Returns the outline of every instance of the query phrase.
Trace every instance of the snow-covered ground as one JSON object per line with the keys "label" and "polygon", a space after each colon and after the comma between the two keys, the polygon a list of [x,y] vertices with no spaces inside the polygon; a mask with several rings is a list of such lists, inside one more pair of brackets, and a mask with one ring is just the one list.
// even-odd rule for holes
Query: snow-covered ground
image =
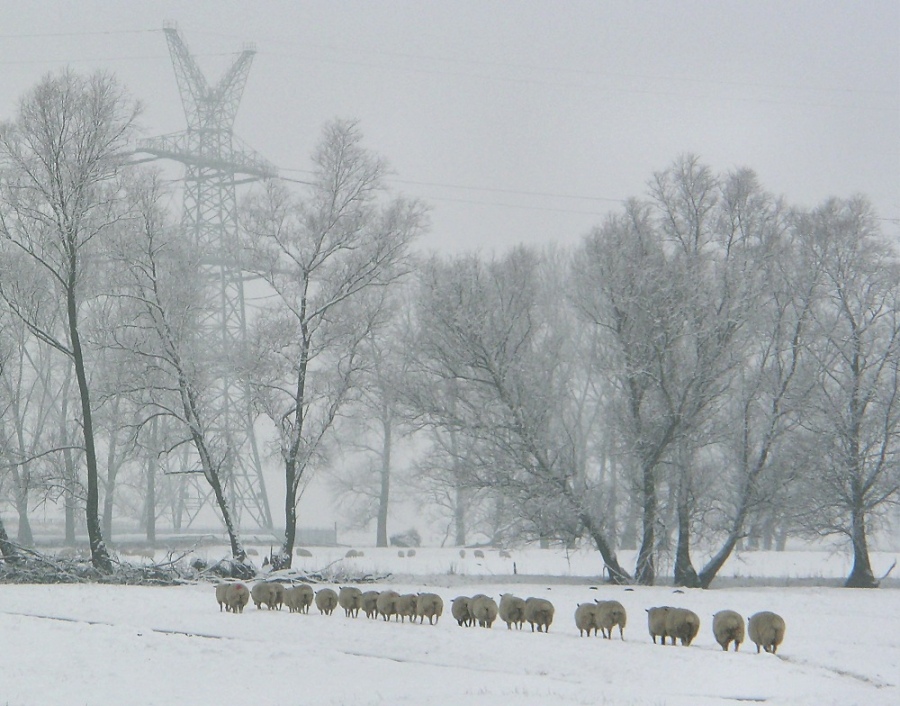
{"label": "snow-covered ground", "polygon": [[[436,627],[344,617],[340,609],[331,616],[248,609],[242,614],[220,613],[211,584],[158,588],[93,585],[0,585],[0,706],[119,706],[157,704],[277,703],[307,706],[401,704],[505,706],[590,704],[705,705],[753,702],[772,704],[900,704],[900,589],[866,591],[819,587],[733,588],[677,593],[670,587],[626,588],[525,578],[532,564],[543,570],[567,557],[515,552],[509,559],[485,555],[480,571],[470,551],[464,559],[452,550],[421,550],[411,559],[397,557],[397,552],[367,550],[354,569],[404,571],[403,577],[376,586],[406,592],[429,590],[444,596],[445,614]],[[550,634],[510,631],[499,621],[492,629],[460,628],[449,615],[449,603],[456,595],[480,592],[495,596],[510,590],[518,595],[548,597],[558,610]],[[786,638],[777,656],[759,653],[746,641],[739,652],[723,653],[711,634],[712,614],[727,607],[745,614],[772,609],[787,620]],[[692,647],[653,645],[647,632],[645,608],[655,605],[685,606],[698,612],[704,624]],[[576,604],[596,598],[617,598],[630,615],[624,641],[580,637],[572,619]],[[501,562],[517,561],[518,577],[489,576],[502,570]],[[818,576],[841,575],[836,569],[820,570]],[[312,557],[319,569],[326,555]]]}

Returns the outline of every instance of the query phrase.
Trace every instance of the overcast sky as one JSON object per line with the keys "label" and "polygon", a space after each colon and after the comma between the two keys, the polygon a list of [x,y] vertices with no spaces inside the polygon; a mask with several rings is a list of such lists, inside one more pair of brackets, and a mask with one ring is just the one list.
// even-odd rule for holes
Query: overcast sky
{"label": "overcast sky", "polygon": [[323,123],[334,117],[359,119],[366,145],[386,157],[394,170],[392,186],[432,204],[432,229],[424,245],[449,250],[499,251],[516,242],[573,244],[622,199],[644,194],[649,177],[684,152],[693,152],[717,172],[745,166],[754,169],[765,187],[798,205],[813,206],[829,196],[869,195],[887,233],[900,236],[900,5],[898,0],[833,1],[583,2],[470,2],[220,1],[133,2],[0,0],[0,118],[13,117],[19,97],[47,72],[68,65],[85,72],[100,67],[111,70],[146,107],[142,122],[148,136],[182,130],[184,119],[162,26],[173,19],[210,82],[216,81],[248,41],[258,48],[235,127],[238,136],[291,176],[302,178]]}

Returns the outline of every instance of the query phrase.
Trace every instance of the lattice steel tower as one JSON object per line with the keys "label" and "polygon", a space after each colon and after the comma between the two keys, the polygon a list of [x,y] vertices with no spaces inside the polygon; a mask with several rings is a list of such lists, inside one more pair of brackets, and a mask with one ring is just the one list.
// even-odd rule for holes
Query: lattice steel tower
{"label": "lattice steel tower", "polygon": [[[244,286],[245,278],[239,257],[236,185],[276,175],[274,167],[240,142],[233,132],[233,125],[255,51],[254,47],[246,46],[216,85],[209,85],[174,25],[167,24],[164,29],[187,122],[186,131],[147,139],[138,149],[155,157],[175,160],[185,165],[182,226],[204,256],[203,261],[209,280],[209,292],[212,315],[204,324],[211,340],[219,340],[221,347],[213,363],[220,371],[220,431],[226,440],[228,461],[224,473],[236,521],[240,522],[243,511],[249,513],[260,527],[273,528],[272,519],[255,435],[247,390],[237,379],[228,360],[228,352],[237,350],[236,345],[246,337],[246,316]],[[189,499],[184,509],[190,524],[204,505],[210,502],[212,492],[197,481],[196,476],[184,476],[192,479]]]}

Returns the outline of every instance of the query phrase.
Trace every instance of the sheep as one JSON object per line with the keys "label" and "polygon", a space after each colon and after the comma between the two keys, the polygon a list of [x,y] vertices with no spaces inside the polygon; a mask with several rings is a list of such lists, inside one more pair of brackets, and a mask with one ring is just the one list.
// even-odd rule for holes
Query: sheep
{"label": "sheep", "polygon": [[290,612],[297,612],[308,613],[310,605],[314,602],[314,591],[310,585],[305,583],[292,587],[285,592],[285,603],[288,605]]}
{"label": "sheep", "polygon": [[525,601],[521,598],[509,593],[502,594],[498,610],[500,619],[506,623],[509,630],[514,623],[518,629],[521,629],[525,621]]}
{"label": "sheep", "polygon": [[297,557],[309,558],[313,556],[311,552],[304,548],[298,548],[294,551]]}
{"label": "sheep", "polygon": [[404,550],[399,550],[398,552],[398,556],[399,558],[403,558],[407,555],[406,554]]}
{"label": "sheep", "polygon": [[473,553],[475,558],[484,558],[485,556],[484,552],[480,549],[476,549]]}
{"label": "sheep", "polygon": [[360,597],[360,606],[368,619],[377,618],[378,611],[377,608],[377,600],[379,593],[378,591],[371,590],[362,593]]}
{"label": "sheep", "polygon": [[451,606],[451,613],[453,617],[457,622],[459,626],[471,626],[473,622],[469,609],[469,604],[470,598],[465,596],[460,596],[453,599]]}
{"label": "sheep", "polygon": [[724,610],[714,614],[712,627],[715,638],[718,643],[722,647],[723,651],[727,651],[731,641],[734,641],[734,650],[738,651],[740,643],[744,640],[745,634],[743,617],[737,612],[730,610]]}
{"label": "sheep", "polygon": [[648,617],[648,628],[654,644],[656,644],[656,639],[658,635],[661,639],[660,644],[665,646],[667,637],[666,626],[666,620],[668,611],[672,609],[668,606],[656,607],[647,609]]}
{"label": "sheep", "polygon": [[485,628],[491,628],[494,621],[498,614],[498,608],[497,604],[492,598],[483,595],[479,595],[472,598],[469,602],[469,611],[472,619],[477,621],[479,626]]}
{"label": "sheep", "polygon": [[359,556],[360,556],[360,552],[354,549],[349,549],[345,554],[345,558],[355,558]]}
{"label": "sheep", "polygon": [[595,600],[597,607],[597,623],[603,636],[607,639],[611,639],[612,635],[612,628],[618,625],[620,633],[620,637],[624,642],[624,637],[623,630],[626,625],[627,617],[626,611],[623,605],[619,602],[614,600],[604,601],[599,601]]}
{"label": "sheep", "polygon": [[525,601],[526,606],[525,611],[525,618],[531,625],[532,633],[537,625],[537,632],[548,632],[554,616],[555,609],[551,602],[545,599],[530,597]]}
{"label": "sheep", "polygon": [[255,584],[250,592],[255,606],[259,609],[264,605],[270,610],[275,609],[280,609],[283,602],[284,594],[283,586],[280,584],[262,581]]}
{"label": "sheep", "polygon": [[389,621],[391,616],[396,615],[396,599],[400,597],[396,591],[388,590],[380,592],[376,600],[376,605],[377,611],[385,621]]}
{"label": "sheep", "polygon": [[352,587],[341,587],[338,599],[340,605],[345,611],[345,617],[357,617],[361,606],[360,602],[362,593],[358,588]]}
{"label": "sheep", "polygon": [[419,618],[420,625],[424,622],[424,618],[428,616],[429,624],[437,624],[443,612],[443,600],[439,595],[432,593],[418,593],[416,613]]}
{"label": "sheep", "polygon": [[410,618],[412,624],[417,613],[417,594],[402,594],[395,601],[395,605],[396,615],[400,617],[401,622],[405,622],[406,616]]}
{"label": "sheep", "polygon": [[230,584],[222,582],[216,585],[216,598],[221,612],[226,605],[226,599],[227,589]]}
{"label": "sheep", "polygon": [[500,550],[499,553],[499,557],[502,558],[511,558],[511,555],[508,551],[504,550]]}
{"label": "sheep", "polygon": [[315,602],[320,614],[331,615],[338,604],[338,597],[335,591],[329,588],[324,588],[315,593]]}
{"label": "sheep", "polygon": [[700,620],[697,614],[687,609],[675,608],[670,608],[667,612],[666,616],[665,629],[666,633],[671,639],[671,644],[675,646],[676,638],[681,640],[682,646],[689,646],[698,633],[700,626]]}
{"label": "sheep", "polygon": [[785,622],[781,616],[769,611],[763,611],[755,614],[749,618],[749,638],[757,645],[757,654],[761,648],[767,652],[775,654],[784,637],[785,629]]}
{"label": "sheep", "polygon": [[417,556],[416,555],[416,550],[414,549],[411,549],[407,550],[406,555],[408,558]]}
{"label": "sheep", "polygon": [[584,603],[577,606],[574,616],[576,627],[578,627],[580,637],[585,635],[590,636],[592,628],[596,637],[599,627],[597,611],[599,607],[594,603]]}
{"label": "sheep", "polygon": [[242,583],[231,583],[226,585],[225,598],[226,611],[237,613],[242,613],[250,598],[250,592],[246,585]]}

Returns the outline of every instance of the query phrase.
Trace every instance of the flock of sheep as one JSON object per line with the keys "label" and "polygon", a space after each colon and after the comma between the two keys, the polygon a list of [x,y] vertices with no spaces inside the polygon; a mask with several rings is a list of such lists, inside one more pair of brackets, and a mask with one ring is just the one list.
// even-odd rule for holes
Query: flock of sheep
{"label": "flock of sheep", "polygon": [[[290,612],[308,613],[313,602],[321,614],[330,615],[340,605],[346,616],[356,618],[362,609],[367,618],[414,622],[418,617],[420,625],[427,618],[430,624],[436,624],[443,613],[443,599],[435,593],[400,594],[392,590],[364,592],[354,587],[341,587],[339,593],[330,588],[315,590],[308,583],[287,587],[275,581],[258,581],[251,589],[241,582],[222,582],[215,587],[220,610],[241,614],[251,598],[257,608],[280,609],[286,604]],[[526,621],[534,632],[548,632],[555,613],[554,605],[546,599],[532,597],[525,599],[507,593],[502,595],[499,604],[492,598],[482,594],[453,598],[450,612],[459,625],[490,628],[498,617],[510,628],[521,629]],[[657,636],[663,646],[669,637],[673,646],[679,639],[684,647],[690,645],[700,630],[700,617],[691,610],[667,606],[647,608],[649,632],[655,645]],[[573,618],[581,636],[600,633],[610,640],[616,626],[623,641],[627,617],[625,607],[616,600],[596,601],[577,605]],[[757,651],[776,652],[784,637],[785,623],[781,616],[764,610],[748,618],[749,639],[757,645]],[[712,629],[717,642],[726,652],[732,642],[736,652],[745,637],[744,618],[733,610],[723,610],[714,615]]]}

